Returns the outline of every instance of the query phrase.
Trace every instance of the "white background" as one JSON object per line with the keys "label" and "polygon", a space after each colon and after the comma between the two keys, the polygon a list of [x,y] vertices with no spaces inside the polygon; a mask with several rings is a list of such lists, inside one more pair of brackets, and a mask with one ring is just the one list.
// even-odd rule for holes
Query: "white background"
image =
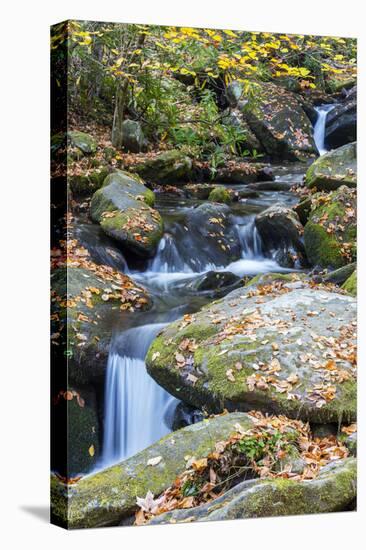
{"label": "white background", "polygon": [[[234,29],[355,36],[359,37],[359,213],[360,229],[359,238],[360,324],[365,328],[364,288],[365,212],[365,46],[365,19],[360,2],[353,0],[302,0],[244,0],[236,1],[192,0],[176,1],[139,0],[123,2],[94,0],[55,0],[38,2],[9,0],[1,9],[1,123],[0,128],[2,160],[0,170],[1,288],[0,415],[0,537],[2,548],[81,549],[137,547],[156,548],[225,548],[318,549],[358,548],[364,544],[365,520],[365,421],[364,413],[359,415],[360,431],[359,512],[292,518],[258,519],[184,526],[180,525],[148,528],[114,528],[67,532],[48,524],[49,410],[48,310],[49,159],[49,25],[65,19],[82,19],[229,28]],[[365,376],[361,371],[359,390],[360,411],[364,412]],[[360,334],[360,371],[365,369],[364,329]]]}

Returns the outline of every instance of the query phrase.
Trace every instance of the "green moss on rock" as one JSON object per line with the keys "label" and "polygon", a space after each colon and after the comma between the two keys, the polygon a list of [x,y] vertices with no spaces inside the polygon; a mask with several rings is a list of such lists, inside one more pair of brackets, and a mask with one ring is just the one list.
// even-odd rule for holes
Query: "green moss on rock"
{"label": "green moss on rock", "polygon": [[73,175],[68,177],[70,188],[73,194],[77,196],[87,196],[92,194],[96,191],[102,186],[105,179],[109,173],[109,169],[105,167],[100,169],[94,170],[84,175]]}
{"label": "green moss on rock", "polygon": [[[301,360],[304,349],[311,351],[320,363],[324,363],[323,352],[315,344],[311,334],[328,336],[331,330],[333,337],[339,337],[344,324],[354,320],[356,304],[353,298],[332,292],[310,288],[306,279],[287,274],[283,283],[288,292],[267,292],[256,294],[257,286],[278,281],[276,275],[260,277],[245,287],[232,292],[223,299],[212,303],[188,319],[179,320],[166,327],[151,345],[146,358],[148,372],[162,386],[172,394],[193,406],[217,413],[225,409],[247,411],[253,409],[319,423],[327,422],[352,421],[356,415],[356,385],[352,364],[346,361],[342,362],[342,369],[348,370],[352,379],[336,385],[336,397],[318,407],[314,401],[307,399],[313,388],[322,380],[321,373]],[[251,387],[250,377],[262,374],[258,365],[269,365],[276,357],[281,367],[277,379],[283,381],[293,374],[298,377],[297,383],[288,391],[297,395],[293,398],[270,383],[266,386]],[[183,352],[185,364],[177,364],[176,353],[182,355],[182,343],[188,339],[192,340],[191,352]],[[317,310],[317,315],[307,317],[309,310]],[[276,327],[283,324],[288,329],[279,331]],[[301,320],[305,315],[308,320],[305,326]],[[274,355],[275,348],[281,351]],[[237,362],[242,366],[236,370]]]}
{"label": "green moss on rock", "polygon": [[[314,207],[304,228],[304,241],[306,253],[309,260],[312,264],[321,266],[327,268],[337,269],[355,260],[356,248],[356,236],[357,228],[355,212],[356,208],[356,195],[355,191],[343,186],[336,191],[330,194],[326,203]],[[354,213],[350,216],[348,216],[351,209]],[[346,251],[345,245],[348,247]]]}
{"label": "green moss on rock", "polygon": [[345,282],[342,286],[343,289],[353,296],[357,296],[357,271],[355,270],[352,274]]}
{"label": "green moss on rock", "polygon": [[224,187],[217,186],[211,191],[209,195],[208,200],[212,202],[222,203],[229,204],[231,201],[231,197],[229,191]]}
{"label": "green moss on rock", "polygon": [[[83,478],[75,485],[68,487],[61,483],[53,476],[51,485],[52,497],[52,514],[57,522],[71,528],[85,528],[119,524],[121,520],[136,510],[136,496],[144,497],[149,490],[156,496],[173,483],[178,474],[185,470],[187,454],[198,458],[207,456],[215,447],[216,441],[225,440],[236,431],[235,424],[239,422],[244,429],[250,429],[254,422],[244,413],[233,413],[199,422],[170,434],[148,448],[121,463],[90,476]],[[148,460],[161,455],[162,459],[157,466],[147,466]]]}
{"label": "green moss on rock", "polygon": [[268,517],[326,513],[345,510],[354,500],[356,496],[357,478],[357,465],[354,457],[341,460],[337,460],[323,468],[317,478],[307,481],[297,481],[281,478],[270,480],[254,480],[244,481],[215,500],[195,508],[167,512],[152,519],[149,524],[176,523],[228,520],[234,519]]}
{"label": "green moss on rock", "polygon": [[157,183],[168,183],[173,185],[180,182],[189,180],[192,168],[192,163],[191,159],[179,150],[171,150],[158,155],[151,159],[147,159],[134,167],[134,170],[144,178]]}
{"label": "green moss on rock", "polygon": [[306,174],[305,180],[306,184],[309,188],[315,188],[319,190],[331,191],[337,189],[343,185],[353,188],[357,186],[357,143],[353,142],[333,150],[318,158],[309,168]]}
{"label": "green moss on rock", "polygon": [[91,203],[91,216],[94,221],[100,224],[106,234],[120,242],[128,249],[141,256],[149,257],[153,256],[163,232],[163,222],[159,213],[152,208],[155,200],[155,194],[143,185],[143,181],[138,175],[120,171],[116,171],[105,179],[102,187],[93,195]]}
{"label": "green moss on rock", "polygon": [[93,137],[86,133],[78,131],[69,131],[68,134],[69,141],[72,146],[76,147],[85,154],[94,154],[97,148],[97,144]]}

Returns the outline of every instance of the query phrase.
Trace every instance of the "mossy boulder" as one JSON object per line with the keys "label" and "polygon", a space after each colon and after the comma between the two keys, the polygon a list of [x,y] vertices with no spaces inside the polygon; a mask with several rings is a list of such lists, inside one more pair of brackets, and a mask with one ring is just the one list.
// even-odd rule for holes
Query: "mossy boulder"
{"label": "mossy boulder", "polygon": [[357,271],[355,270],[350,277],[346,280],[342,286],[343,289],[353,296],[357,296]]}
{"label": "mossy boulder", "polygon": [[[353,355],[337,361],[337,368],[345,372],[340,384],[326,376],[326,364],[333,356],[334,347],[346,344],[350,352],[355,344],[355,332],[351,329],[356,317],[356,302],[354,298],[338,293],[312,288],[307,281],[296,276],[282,275],[295,280],[288,282],[278,277],[271,280],[267,274],[267,286],[260,280],[232,292],[224,298],[205,307],[195,314],[179,320],[167,326],[153,342],[148,352],[146,360],[149,374],[170,393],[194,407],[202,407],[213,412],[256,409],[319,423],[354,420],[356,415],[356,386]],[[191,340],[191,352],[182,353],[182,341]],[[325,391],[328,385],[334,386],[329,394]],[[323,385],[324,391],[316,390]],[[311,354],[311,362],[306,354]]]}
{"label": "mossy boulder", "polygon": [[[242,413],[233,413],[205,420],[182,429],[168,435],[146,449],[121,463],[80,480],[77,484],[67,487],[54,476],[51,477],[52,504],[51,512],[54,522],[69,528],[85,528],[119,524],[123,518],[132,514],[137,509],[136,496],[144,497],[150,489],[156,496],[172,484],[176,478],[186,467],[186,455],[203,458],[214,450],[216,441],[225,440],[236,431],[235,424],[240,423],[243,429],[251,429],[254,424],[250,417]],[[161,461],[155,466],[149,466],[147,460],[162,456]]]}
{"label": "mossy boulder", "polygon": [[343,185],[353,188],[357,186],[357,144],[354,142],[345,145],[329,152],[318,158],[307,170],[305,180],[307,187],[319,190],[331,191],[337,189]]}
{"label": "mossy boulder", "polygon": [[136,172],[145,179],[153,182],[163,184],[168,183],[172,185],[183,182],[187,182],[191,176],[192,164],[192,159],[179,150],[171,150],[159,154],[153,158],[147,158],[142,162],[134,166],[134,171]]}
{"label": "mossy boulder", "polygon": [[162,514],[150,520],[149,524],[178,523],[209,521],[218,521],[222,520],[312,514],[326,513],[346,510],[356,497],[357,481],[357,463],[353,457],[335,461],[322,468],[318,477],[312,480],[298,481],[280,478],[271,480],[261,480],[255,479],[242,482],[213,501],[195,508],[176,510]]}
{"label": "mossy boulder", "polygon": [[[109,268],[109,280],[101,277],[86,268],[68,266],[68,268],[60,268],[53,271],[51,279],[52,291],[52,311],[54,319],[51,333],[60,335],[54,340],[58,344],[57,349],[64,350],[68,359],[68,376],[70,382],[79,386],[102,381],[105,374],[106,364],[109,351],[111,332],[110,325],[111,319],[120,317],[129,313],[129,309],[146,309],[151,307],[151,301],[143,288],[137,285],[126,275],[121,276],[124,280],[114,279],[113,270]],[[120,287],[126,299],[123,304],[112,286]]]}
{"label": "mossy boulder", "polygon": [[91,218],[98,223],[106,234],[119,242],[127,249],[143,257],[152,257],[163,234],[163,222],[159,213],[151,207],[154,205],[154,193],[145,187],[141,179],[136,175],[118,170],[105,179],[103,186],[93,195],[91,203]]}
{"label": "mossy boulder", "polygon": [[304,229],[304,241],[307,258],[314,265],[318,265],[322,267],[335,269],[354,261],[356,257],[356,236],[357,230],[356,211],[357,203],[356,190],[343,186],[337,190],[326,195],[315,196],[310,215]]}
{"label": "mossy boulder", "polygon": [[255,218],[255,224],[262,241],[262,245],[268,253],[276,257],[281,265],[285,265],[293,268],[294,260],[291,261],[291,257],[298,258],[305,264],[305,251],[302,239],[303,227],[296,212],[292,209],[278,202],[260,213]]}
{"label": "mossy boulder", "polygon": [[[253,100],[248,98],[242,90],[237,105],[241,112],[244,119],[261,144],[265,152],[273,158],[287,159],[292,160],[301,159],[317,152],[314,140],[312,125],[296,95],[285,89],[269,82],[261,83],[257,82]],[[228,88],[236,87],[235,94],[230,94],[234,97],[238,97],[241,85],[236,82],[231,82]]]}
{"label": "mossy boulder", "polygon": [[109,174],[110,170],[106,167],[102,167],[98,169],[91,170],[84,174],[70,175],[68,178],[68,182],[71,190],[74,196],[85,196],[92,195],[96,191],[102,186],[105,179]]}
{"label": "mossy boulder", "polygon": [[86,133],[78,131],[69,131],[68,134],[69,144],[74,147],[78,148],[82,153],[87,154],[94,154],[97,148],[97,144],[94,138],[90,135]]}
{"label": "mossy boulder", "polygon": [[217,186],[210,193],[208,199],[209,201],[214,202],[228,204],[232,201],[230,193],[225,187]]}

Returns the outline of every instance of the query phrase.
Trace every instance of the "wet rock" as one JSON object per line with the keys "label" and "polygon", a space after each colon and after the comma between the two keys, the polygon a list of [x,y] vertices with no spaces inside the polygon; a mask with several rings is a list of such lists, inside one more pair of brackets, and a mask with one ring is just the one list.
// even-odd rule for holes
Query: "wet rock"
{"label": "wet rock", "polygon": [[90,214],[93,221],[98,222],[106,234],[118,241],[127,249],[142,257],[153,257],[163,232],[163,222],[159,213],[152,208],[155,198],[153,192],[146,188],[138,176],[122,171],[117,171],[105,179],[103,186],[92,197]]}
{"label": "wet rock", "polygon": [[255,101],[248,101],[243,93],[239,94],[239,90],[241,86],[238,82],[231,82],[227,89],[227,93],[233,105],[238,96],[237,105],[244,119],[261,144],[266,153],[275,158],[294,160],[305,157],[316,152],[316,147],[314,142],[312,125],[296,95],[281,87],[270,83],[256,83],[257,90],[255,96]]}
{"label": "wet rock", "polygon": [[175,411],[173,421],[172,430],[175,431],[184,427],[201,422],[204,418],[203,412],[199,409],[197,409],[186,404],[181,402],[178,405]]}
{"label": "wet rock", "polygon": [[[169,392],[192,406],[216,412],[224,410],[247,410],[254,409],[276,413],[317,423],[345,421],[353,421],[356,415],[356,385],[352,355],[337,362],[337,368],[343,371],[344,379],[338,384],[335,377],[329,380],[325,367],[337,342],[346,343],[350,352],[355,344],[355,333],[352,329],[356,312],[356,300],[350,296],[309,287],[307,280],[290,275],[272,275],[272,279],[268,276],[256,278],[247,286],[234,291],[188,318],[179,320],[167,326],[151,345],[146,359],[148,371],[153,378]],[[193,339],[197,348],[184,365],[178,364],[175,357],[182,339]],[[317,394],[316,386],[327,388],[331,384],[334,394]],[[306,360],[311,352],[313,363]],[[196,377],[196,381],[192,384],[190,374]],[[272,369],[269,365],[276,369],[270,374],[265,374]],[[238,362],[241,366],[240,370],[236,368]],[[320,365],[316,370],[313,364]],[[321,349],[317,342],[322,342]]]}
{"label": "wet rock", "polygon": [[242,279],[233,273],[231,272],[225,272],[209,271],[191,281],[193,282],[187,284],[187,289],[193,292],[206,292],[213,297],[219,297],[232,290],[233,290],[242,284]]}
{"label": "wet rock", "polygon": [[226,265],[232,261],[239,259],[241,252],[240,244],[237,232],[232,220],[229,206],[215,203],[205,203],[187,213],[186,223],[189,233],[195,241],[207,263],[211,263],[217,266],[222,265]]}
{"label": "wet rock", "polygon": [[315,198],[309,218],[304,229],[304,241],[307,258],[314,265],[318,265],[324,268],[331,268],[336,269],[354,261],[356,256],[356,235],[357,231],[356,216],[356,190],[343,186],[326,196],[320,195]]}
{"label": "wet rock", "polygon": [[[255,223],[257,229],[262,239],[263,245],[268,253],[278,252],[276,258],[281,262],[280,265],[288,266],[288,260],[291,265],[291,255],[295,256],[299,255],[304,261],[305,257],[305,251],[302,239],[303,227],[301,224],[298,216],[294,210],[284,205],[278,203],[268,208],[256,216]],[[294,260],[292,260],[292,265],[294,264]]]}
{"label": "wet rock", "polygon": [[247,184],[259,181],[265,181],[274,179],[273,173],[270,165],[262,163],[247,162],[239,160],[231,164],[226,162],[225,166],[219,167],[214,177],[215,181],[223,183],[237,184]]}
{"label": "wet rock", "polygon": [[357,146],[355,141],[331,151],[318,158],[307,170],[305,180],[307,187],[319,190],[331,191],[337,189],[343,185],[353,188],[357,186]]}
{"label": "wet rock", "polygon": [[258,191],[290,191],[293,186],[297,184],[296,180],[293,182],[275,181],[264,181],[262,182],[253,183],[248,185],[248,188]]}
{"label": "wet rock", "polygon": [[327,148],[332,149],[340,147],[348,143],[356,141],[357,137],[357,101],[356,92],[347,96],[345,102],[335,107],[327,116],[325,130],[325,144]]}
{"label": "wet rock", "polygon": [[83,132],[75,131],[69,131],[68,136],[69,144],[73,147],[78,148],[82,153],[87,154],[94,154],[97,148],[97,144],[94,138],[88,134]]}
{"label": "wet rock", "polygon": [[[100,472],[81,479],[77,484],[67,487],[58,480],[56,476],[51,476],[52,508],[51,513],[56,522],[71,529],[117,525],[137,509],[136,496],[144,497],[149,490],[157,496],[173,483],[176,478],[186,467],[186,456],[204,457],[214,450],[216,441],[225,440],[236,430],[235,424],[239,422],[244,429],[250,429],[253,425],[253,420],[244,413],[234,413],[209,419],[186,427],[168,435],[146,449],[124,461]],[[147,466],[148,459],[162,457],[161,461],[155,466]]]}
{"label": "wet rock", "polygon": [[315,480],[297,481],[286,479],[262,480],[250,480],[242,482],[213,501],[195,508],[183,510],[176,510],[162,514],[150,520],[150,524],[194,522],[246,518],[327,513],[345,510],[355,500],[357,483],[357,467],[355,458],[346,458],[329,464],[321,469],[319,476]]}
{"label": "wet rock", "polygon": [[175,185],[181,182],[187,182],[190,178],[192,167],[192,162],[190,158],[179,150],[171,150],[160,154],[153,158],[149,158],[133,167],[135,172],[136,172],[145,179],[157,183],[164,184],[168,183],[172,185]]}

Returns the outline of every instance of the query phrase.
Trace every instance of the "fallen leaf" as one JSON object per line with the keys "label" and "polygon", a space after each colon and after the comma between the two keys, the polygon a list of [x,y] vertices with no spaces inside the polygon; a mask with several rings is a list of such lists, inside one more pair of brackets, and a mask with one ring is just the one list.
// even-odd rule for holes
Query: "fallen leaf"
{"label": "fallen leaf", "polygon": [[147,461],[147,465],[150,466],[154,466],[158,465],[161,461],[162,460],[162,456],[159,456],[152,458]]}

